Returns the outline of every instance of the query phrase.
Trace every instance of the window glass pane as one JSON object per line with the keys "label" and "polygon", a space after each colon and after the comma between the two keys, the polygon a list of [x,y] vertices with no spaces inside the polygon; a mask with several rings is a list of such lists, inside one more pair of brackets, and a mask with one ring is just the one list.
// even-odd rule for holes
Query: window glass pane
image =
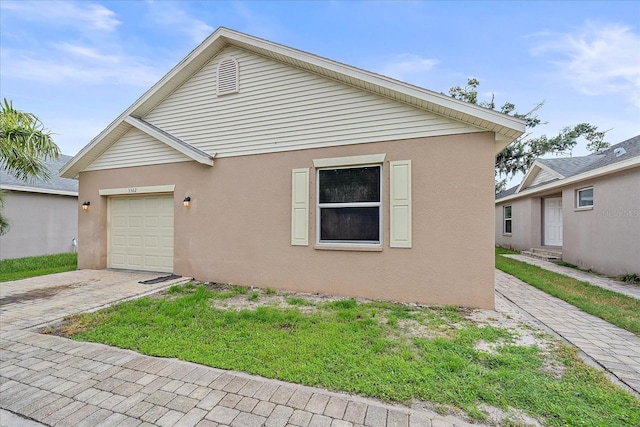
{"label": "window glass pane", "polygon": [[380,202],[380,174],[381,168],[377,166],[341,169],[324,169],[319,171],[319,203],[342,203],[365,202]]}
{"label": "window glass pane", "polygon": [[511,233],[512,231],[512,220],[506,220],[505,223],[505,233]]}
{"label": "window glass pane", "polygon": [[504,209],[504,218],[506,219],[510,219],[512,216],[512,207],[510,206],[505,206]]}
{"label": "window glass pane", "polygon": [[579,207],[592,206],[593,206],[593,188],[589,189],[581,190],[578,192],[579,198]]}
{"label": "window glass pane", "polygon": [[320,213],[320,237],[321,241],[364,241],[377,242],[380,240],[379,235],[379,207],[350,207],[348,208],[321,208]]}

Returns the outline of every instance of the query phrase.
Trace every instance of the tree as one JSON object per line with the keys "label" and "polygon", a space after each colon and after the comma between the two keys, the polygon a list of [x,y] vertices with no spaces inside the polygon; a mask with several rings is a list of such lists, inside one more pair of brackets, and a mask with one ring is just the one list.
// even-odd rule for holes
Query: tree
{"label": "tree", "polygon": [[[24,112],[14,109],[12,103],[4,99],[0,107],[0,168],[19,179],[29,182],[38,179],[49,179],[50,175],[44,161],[50,158],[57,159],[60,154],[59,148],[54,142],[49,131],[45,129],[41,121],[33,114]],[[4,202],[0,193],[0,236],[8,231],[8,220],[2,214]]]}
{"label": "tree", "polygon": [[[546,154],[569,155],[577,143],[578,138],[583,137],[588,141],[587,150],[594,152],[600,151],[608,147],[610,143],[604,142],[604,137],[607,131],[598,131],[597,127],[588,123],[583,123],[573,126],[567,126],[560,131],[557,136],[551,137],[544,135],[537,137],[531,137],[531,129],[541,124],[546,124],[537,115],[537,111],[545,104],[541,101],[528,112],[523,114],[515,112],[515,105],[506,101],[497,111],[525,120],[527,132],[510,144],[496,156],[495,166],[496,174],[496,192],[504,190],[506,186],[506,182],[519,172],[526,173],[536,159]],[[494,95],[489,101],[478,101],[478,95],[477,88],[480,83],[476,78],[469,78],[466,87],[455,86],[450,89],[449,94],[454,98],[494,110],[496,110]]]}

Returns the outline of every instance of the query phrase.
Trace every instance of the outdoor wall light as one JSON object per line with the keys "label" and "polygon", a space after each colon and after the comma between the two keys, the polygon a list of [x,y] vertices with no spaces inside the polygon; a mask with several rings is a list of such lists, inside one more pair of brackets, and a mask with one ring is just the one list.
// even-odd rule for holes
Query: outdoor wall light
{"label": "outdoor wall light", "polygon": [[186,207],[189,207],[190,205],[191,200],[190,196],[186,196],[188,197],[185,197],[183,201],[183,205]]}
{"label": "outdoor wall light", "polygon": [[90,205],[90,202],[89,201],[85,201],[84,203],[83,201],[82,208],[84,210],[88,210]]}

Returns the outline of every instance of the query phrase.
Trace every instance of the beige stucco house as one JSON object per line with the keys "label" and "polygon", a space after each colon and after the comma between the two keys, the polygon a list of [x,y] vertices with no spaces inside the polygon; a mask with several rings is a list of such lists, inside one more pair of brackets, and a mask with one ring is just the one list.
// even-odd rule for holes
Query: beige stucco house
{"label": "beige stucco house", "polygon": [[518,250],[525,250],[544,247],[556,249],[563,260],[581,267],[614,276],[630,273],[640,273],[640,135],[599,152],[584,157],[537,159],[520,184],[496,196],[495,204],[496,232],[495,240],[497,245]]}
{"label": "beige stucco house", "polygon": [[79,268],[113,268],[170,272],[202,280],[402,301],[494,307],[493,227],[493,167],[495,154],[525,131],[521,120],[392,79],[221,27],[217,30],[113,122],[63,168],[63,176],[80,180],[80,201],[91,206],[79,216]]}
{"label": "beige stucco house", "polygon": [[49,159],[44,162],[52,179],[45,180],[39,179],[27,182],[16,178],[0,168],[0,190],[4,195],[5,205],[3,211],[4,216],[8,218],[10,226],[6,235],[0,235],[0,260],[32,256],[70,252],[75,250],[74,240],[77,236],[78,222],[78,181],[59,177],[59,169],[70,160],[71,156],[60,155],[58,159]]}

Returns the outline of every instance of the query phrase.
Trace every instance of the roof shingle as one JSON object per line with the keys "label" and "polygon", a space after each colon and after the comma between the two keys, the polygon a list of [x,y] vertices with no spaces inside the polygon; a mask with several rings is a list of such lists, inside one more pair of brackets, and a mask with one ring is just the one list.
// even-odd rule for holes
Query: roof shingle
{"label": "roof shingle", "polygon": [[50,173],[51,179],[47,180],[39,179],[31,181],[26,181],[20,180],[9,174],[4,168],[0,169],[0,186],[4,187],[6,186],[30,188],[34,188],[44,190],[50,190],[53,192],[61,191],[78,193],[78,181],[74,179],[61,178],[59,171],[73,156],[61,155],[56,159],[48,159],[44,161],[45,164]]}

